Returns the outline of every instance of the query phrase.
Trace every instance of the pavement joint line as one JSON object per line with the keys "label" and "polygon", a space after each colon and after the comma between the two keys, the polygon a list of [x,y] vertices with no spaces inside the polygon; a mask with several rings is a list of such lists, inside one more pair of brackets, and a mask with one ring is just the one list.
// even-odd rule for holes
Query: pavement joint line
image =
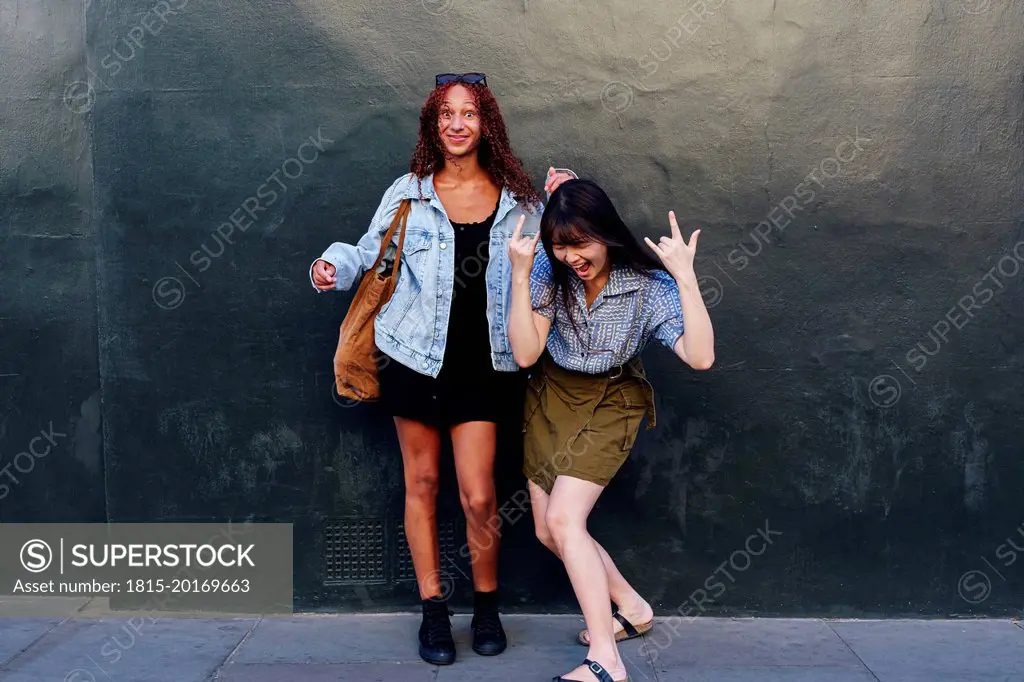
{"label": "pavement joint line", "polygon": [[[644,648],[645,658],[648,665],[649,666],[654,677],[655,682],[660,682],[660,678],[658,674],[657,668],[652,657],[648,646],[647,645],[647,637],[646,633],[641,633],[641,639],[644,643]],[[656,618],[655,622],[657,622]]]}
{"label": "pavement joint line", "polygon": [[[633,664],[634,668],[643,676],[646,681],[652,679],[642,670],[641,666],[637,664],[626,654],[620,650],[620,655],[625,662]],[[647,657],[645,655],[644,661],[654,674],[654,669]],[[655,674],[655,682],[657,682],[656,672]],[[626,666],[627,670],[628,672],[628,666]]]}
{"label": "pavement joint line", "polygon": [[0,662],[0,672],[11,669],[8,667],[23,656],[33,647],[37,645],[40,641],[72,619],[70,615],[54,625],[34,639],[22,649],[5,661]]}
{"label": "pavement joint line", "polygon": [[252,636],[264,619],[257,618],[242,637],[222,661],[217,666],[208,678],[207,682],[215,682],[220,679],[220,673],[224,668],[244,645]]}
{"label": "pavement joint line", "polygon": [[841,642],[860,663],[876,682],[881,682],[880,678],[875,673],[863,660],[857,652],[853,650],[849,643],[835,630],[831,623],[821,620],[820,620]]}
{"label": "pavement joint line", "polygon": [[[646,637],[644,633],[641,633],[640,638],[643,643],[644,641],[644,653],[643,660],[653,676],[654,682],[659,682],[659,679],[656,668],[650,656],[650,653],[646,645]],[[645,680],[650,679],[642,669],[640,665],[634,664],[634,665],[644,677]],[[627,655],[620,650],[620,655],[626,660],[632,661]]]}

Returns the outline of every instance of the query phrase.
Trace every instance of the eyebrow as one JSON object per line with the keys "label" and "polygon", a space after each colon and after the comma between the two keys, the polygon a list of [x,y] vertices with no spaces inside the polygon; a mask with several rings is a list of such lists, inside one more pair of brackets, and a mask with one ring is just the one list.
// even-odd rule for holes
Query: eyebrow
{"label": "eyebrow", "polygon": [[[442,101],[442,105],[447,106],[450,108],[454,109],[455,107],[450,100],[446,99]],[[474,102],[470,101],[464,106],[472,108],[478,108],[478,105]]]}

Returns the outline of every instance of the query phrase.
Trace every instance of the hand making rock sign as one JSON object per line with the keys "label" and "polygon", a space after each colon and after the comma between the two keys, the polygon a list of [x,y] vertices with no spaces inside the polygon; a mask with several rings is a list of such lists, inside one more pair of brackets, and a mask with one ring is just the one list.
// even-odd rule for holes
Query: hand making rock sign
{"label": "hand making rock sign", "polygon": [[529,275],[532,268],[537,243],[540,238],[540,230],[532,237],[522,236],[522,229],[525,222],[525,216],[521,216],[509,241],[508,251],[511,262],[513,273]]}
{"label": "hand making rock sign", "polygon": [[673,210],[668,215],[670,224],[671,236],[662,236],[657,245],[649,238],[645,236],[644,240],[659,257],[668,271],[677,282],[696,285],[697,279],[694,270],[694,258],[698,240],[701,230],[697,229],[691,234],[689,244],[683,238]]}

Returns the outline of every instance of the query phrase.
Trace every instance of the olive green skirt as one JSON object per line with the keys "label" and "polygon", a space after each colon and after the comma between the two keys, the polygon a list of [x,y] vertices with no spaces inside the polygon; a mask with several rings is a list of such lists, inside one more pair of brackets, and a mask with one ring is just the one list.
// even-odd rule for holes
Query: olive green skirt
{"label": "olive green skirt", "polygon": [[524,409],[524,475],[549,494],[558,475],[568,476],[607,486],[629,455],[644,417],[649,413],[648,428],[655,426],[653,389],[647,379],[639,356],[619,368],[598,375],[580,373],[559,367],[546,352],[539,365],[539,371],[529,380]]}

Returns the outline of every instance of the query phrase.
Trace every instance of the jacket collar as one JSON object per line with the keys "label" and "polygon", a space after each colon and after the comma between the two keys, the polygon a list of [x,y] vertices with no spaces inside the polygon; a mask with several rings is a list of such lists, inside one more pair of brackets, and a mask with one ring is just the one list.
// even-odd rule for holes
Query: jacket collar
{"label": "jacket collar", "polygon": [[433,182],[433,174],[420,179],[411,173],[408,177],[410,180],[406,183],[402,197],[404,199],[419,199],[421,196],[428,201],[438,198],[437,197]]}

